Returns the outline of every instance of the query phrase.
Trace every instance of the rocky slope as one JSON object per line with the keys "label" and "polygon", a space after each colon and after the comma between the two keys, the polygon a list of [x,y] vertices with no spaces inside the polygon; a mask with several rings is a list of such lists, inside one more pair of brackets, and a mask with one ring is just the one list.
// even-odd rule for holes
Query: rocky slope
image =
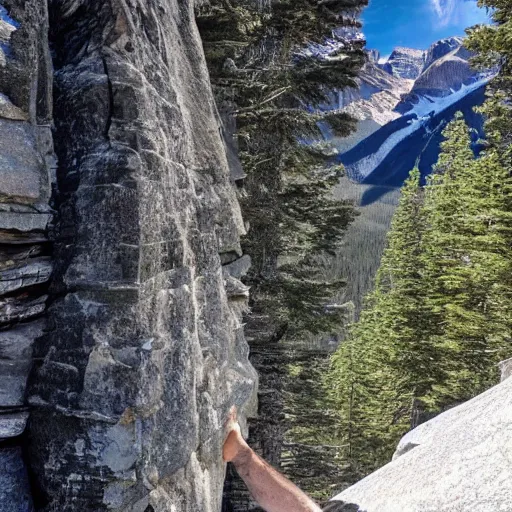
{"label": "rocky slope", "polygon": [[238,240],[244,229],[230,174],[226,150],[194,17],[194,1],[93,1],[67,0],[47,3],[36,0],[10,0],[2,3],[0,74],[0,466],[0,512],[103,510],[142,512],[220,510],[225,467],[221,460],[222,428],[228,408],[235,403],[243,409],[254,393],[256,375],[249,362],[241,320],[248,292],[238,279],[248,267]]}
{"label": "rocky slope", "polygon": [[336,499],[359,505],[359,511],[372,512],[394,512],[398,511],[419,512],[435,511],[439,512],[458,511],[487,512],[491,510],[509,511],[512,500],[512,388],[510,369],[504,370],[502,383],[470,401],[448,411],[408,433],[400,442],[392,462],[340,494]]}
{"label": "rocky slope", "polygon": [[[492,75],[491,73],[478,73],[472,69],[469,62],[470,53],[461,46],[462,41],[459,37],[437,42],[427,51],[425,67],[411,85],[411,89],[405,94],[401,94],[398,102],[392,106],[388,115],[389,123],[380,123],[380,128],[367,136],[358,140],[356,145],[347,150],[346,146],[340,147],[340,161],[346,165],[349,175],[354,179],[367,182],[373,174],[380,176],[401,173],[402,183],[417,157],[421,157],[429,161],[423,165],[420,158],[420,168],[425,175],[430,171],[432,160],[431,156],[438,154],[440,137],[436,137],[457,110],[465,111],[471,118],[471,109],[482,101],[485,87]],[[345,107],[345,109],[355,113],[359,111],[365,112],[365,116],[377,122],[383,118],[381,108],[373,108],[370,114],[365,111],[366,105],[359,101]],[[403,163],[388,159],[393,153],[412,146],[418,149],[414,151],[406,150],[411,157]],[[469,120],[475,128],[480,128],[476,119]]]}
{"label": "rocky slope", "polygon": [[324,127],[326,137],[332,139],[340,153],[347,151],[388,123],[400,117],[400,113],[394,110],[404,95],[410,92],[414,84],[413,80],[393,76],[382,69],[374,59],[370,59],[363,68],[357,80],[359,86],[357,89],[349,88],[333,94],[332,103],[325,107],[347,112],[358,120],[356,131],[347,137],[341,138],[332,138],[328,125]]}
{"label": "rocky slope", "polygon": [[401,47],[396,47],[388,59],[382,66],[385,71],[394,77],[414,80],[419,76],[424,68],[426,60],[426,51]]}

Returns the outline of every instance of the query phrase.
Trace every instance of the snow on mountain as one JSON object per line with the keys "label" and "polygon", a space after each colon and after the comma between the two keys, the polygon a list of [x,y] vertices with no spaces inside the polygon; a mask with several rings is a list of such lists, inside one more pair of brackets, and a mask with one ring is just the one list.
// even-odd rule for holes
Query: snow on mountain
{"label": "snow on mountain", "polygon": [[377,52],[369,52],[368,55],[369,59],[361,71],[357,81],[359,86],[356,90],[351,88],[333,92],[330,104],[322,107],[327,110],[338,110],[349,113],[358,120],[357,130],[347,138],[334,138],[326,126],[323,134],[332,141],[340,152],[347,151],[388,123],[400,117],[400,113],[395,111],[395,107],[400,103],[402,97],[411,91],[414,84],[413,80],[396,77],[383,70],[377,63],[379,57]]}
{"label": "snow on mountain", "polygon": [[415,79],[419,76],[423,69],[425,64],[426,54],[425,50],[410,49],[412,48],[397,47],[393,51],[388,60],[381,66],[385,71],[395,77],[407,79]]}
{"label": "snow on mountain", "polygon": [[424,70],[428,68],[432,63],[454,50],[462,47],[463,41],[463,37],[452,37],[440,40],[432,44],[429,48],[426,53],[426,58],[425,63]]}
{"label": "snow on mountain", "polygon": [[[363,181],[382,164],[385,159],[391,152],[396,147],[417,131],[422,129],[427,130],[430,123],[433,118],[462,100],[473,92],[485,86],[491,77],[485,76],[469,85],[462,85],[458,91],[451,91],[451,93],[443,97],[435,97],[423,96],[406,117],[401,118],[406,120],[406,125],[392,132],[375,151],[357,161],[347,165],[350,177],[359,181]],[[364,140],[361,144],[365,144]]]}
{"label": "snow on mountain", "polygon": [[[361,75],[359,91],[350,90],[338,94],[338,108],[353,115],[358,121],[357,131],[346,139],[333,139],[326,129],[325,134],[338,148],[340,161],[346,166],[348,175],[353,179],[362,182],[377,171],[381,174],[386,172],[384,164],[392,160],[395,166],[403,167],[392,155],[402,154],[402,160],[413,163],[423,153],[429,153],[428,164],[424,164],[423,173],[427,173],[437,157],[442,129],[451,119],[458,106],[467,110],[472,123],[481,124],[480,117],[471,117],[472,107],[483,100],[483,91],[493,73],[479,73],[470,67],[471,54],[462,45],[463,39],[454,37],[436,42],[426,51],[403,48],[396,48],[385,65],[375,64],[376,54],[372,54]],[[408,79],[403,76],[415,76],[415,79]],[[412,140],[414,147],[407,149]],[[428,135],[436,131],[435,138]]]}
{"label": "snow on mountain", "polygon": [[462,84],[459,90],[450,89],[449,94],[441,97],[434,97],[426,95],[420,97],[418,102],[409,113],[413,113],[419,118],[423,118],[426,116],[432,116],[441,112],[459,101],[472,92],[487,84],[495,75],[491,73],[488,73],[477,76],[479,77],[471,83],[467,84]]}
{"label": "snow on mountain", "polygon": [[[324,133],[339,150],[338,159],[346,168],[346,176],[341,179],[337,197],[352,201],[359,206],[359,216],[347,231],[347,243],[336,259],[344,275],[356,276],[340,300],[355,303],[356,312],[360,311],[364,296],[370,291],[386,242],[386,238],[398,200],[400,189],[412,168],[418,166],[423,178],[430,173],[439,156],[443,130],[457,112],[461,112],[472,131],[473,149],[480,150],[479,140],[483,135],[483,117],[473,109],[484,101],[486,84],[492,77],[492,73],[482,74],[471,69],[469,63],[470,54],[462,47],[462,38],[449,38],[434,43],[423,55],[414,50],[401,50],[396,52],[390,65],[386,67],[375,62],[378,54],[372,52],[360,78],[360,90],[333,95],[332,109],[349,112],[359,120],[356,133],[347,139],[334,139],[326,127]],[[416,63],[424,61],[414,79],[402,78],[407,71],[405,56],[416,55]],[[404,57],[398,66],[398,53]]]}
{"label": "snow on mountain", "polygon": [[[486,74],[478,73],[470,66],[471,53],[462,46],[462,38],[451,38],[436,43],[429,48],[430,61],[428,60],[422,73],[417,79],[409,94],[404,96],[396,110],[402,114],[408,113],[424,97],[442,97],[449,96],[459,90],[461,86],[470,85],[484,77]],[[435,54],[437,58],[432,60]]]}

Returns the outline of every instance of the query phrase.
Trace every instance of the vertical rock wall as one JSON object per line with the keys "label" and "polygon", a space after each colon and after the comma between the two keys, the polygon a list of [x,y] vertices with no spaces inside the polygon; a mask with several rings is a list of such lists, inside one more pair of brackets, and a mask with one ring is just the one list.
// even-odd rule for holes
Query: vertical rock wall
{"label": "vertical rock wall", "polygon": [[[4,0],[0,30],[0,312],[0,435],[20,440],[0,446],[1,466],[11,468],[0,475],[0,512],[31,510],[21,446],[31,475],[37,511],[214,512],[220,510],[225,467],[221,459],[222,427],[231,404],[244,408],[253,395],[257,375],[249,363],[241,319],[249,292],[238,279],[245,264],[239,241],[243,225],[229,173],[226,150],[195,23],[193,0],[50,0],[49,5],[40,0]],[[50,234],[53,250],[47,242],[51,180],[55,185],[52,205],[58,213]],[[50,124],[52,116],[58,166],[52,181],[53,152]],[[19,438],[29,411],[28,435]],[[27,392],[24,386],[34,358]],[[49,47],[52,51],[54,74],[50,67]]]}
{"label": "vertical rock wall", "polygon": [[31,367],[33,345],[36,338],[42,334],[44,326],[43,316],[47,300],[47,286],[52,271],[51,250],[47,235],[52,213],[49,205],[54,164],[51,129],[51,69],[47,36],[48,28],[45,2],[13,0],[0,2],[0,511],[5,512],[26,512],[32,510],[26,469],[22,454],[24,434],[29,413],[25,397],[27,381]]}

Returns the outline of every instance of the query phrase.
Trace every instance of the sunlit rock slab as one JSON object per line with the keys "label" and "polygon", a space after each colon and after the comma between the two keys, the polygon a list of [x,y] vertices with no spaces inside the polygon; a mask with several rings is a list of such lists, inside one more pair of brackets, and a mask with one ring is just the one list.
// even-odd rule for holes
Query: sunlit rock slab
{"label": "sunlit rock slab", "polygon": [[356,503],[367,512],[510,512],[512,501],[512,379],[508,379],[476,398],[444,413],[407,434],[400,442],[392,462],[340,494],[336,499]]}

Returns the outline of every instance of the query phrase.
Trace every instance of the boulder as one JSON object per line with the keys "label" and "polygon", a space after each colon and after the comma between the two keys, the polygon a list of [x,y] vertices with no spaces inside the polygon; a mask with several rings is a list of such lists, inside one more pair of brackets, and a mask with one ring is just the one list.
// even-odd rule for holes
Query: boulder
{"label": "boulder", "polygon": [[49,258],[42,258],[30,260],[25,264],[19,264],[11,268],[0,270],[0,295],[14,292],[27,287],[48,282],[51,275],[53,266]]}
{"label": "boulder", "polygon": [[503,381],[511,377],[512,377],[512,359],[507,359],[509,360],[504,361],[500,364],[501,374],[501,380]]}
{"label": "boulder", "polygon": [[[14,113],[22,110],[10,108],[9,120],[0,118],[0,198],[4,197],[14,201],[25,203],[32,203],[47,199],[46,188],[48,184],[48,178],[44,163],[38,150],[35,130],[30,123],[13,120]],[[5,100],[0,102],[0,115],[7,109]],[[5,112],[3,117],[7,117]]]}
{"label": "boulder", "polygon": [[20,436],[24,432],[29,415],[29,411],[12,411],[5,413],[0,411],[0,440]]}
{"label": "boulder", "polygon": [[341,493],[335,499],[358,504],[361,509],[367,512],[472,512],[509,511],[512,503],[512,378],[507,380],[471,400],[440,415],[407,434],[400,442],[392,462]]}

